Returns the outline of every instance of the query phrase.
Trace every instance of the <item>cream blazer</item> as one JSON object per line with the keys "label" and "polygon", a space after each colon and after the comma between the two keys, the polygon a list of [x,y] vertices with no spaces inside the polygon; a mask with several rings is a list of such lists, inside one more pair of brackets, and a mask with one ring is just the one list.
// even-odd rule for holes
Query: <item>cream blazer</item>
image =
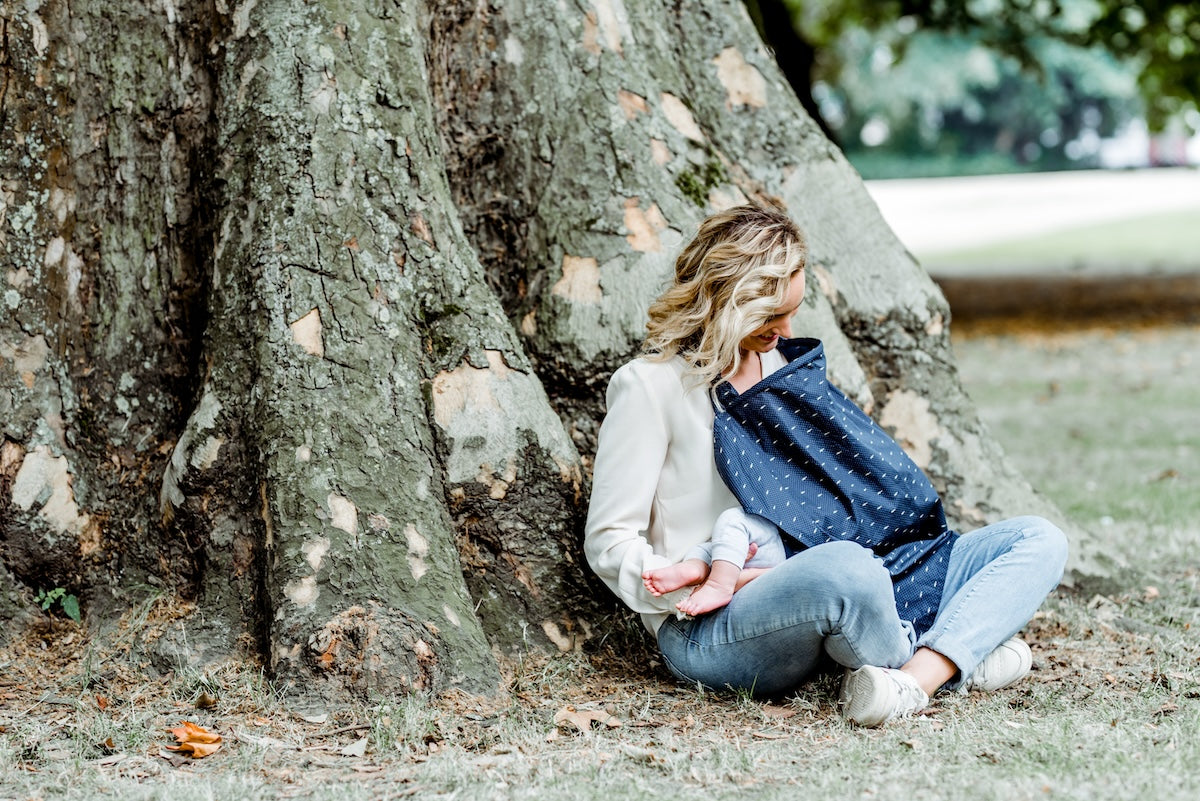
{"label": "cream blazer", "polygon": [[[680,561],[690,548],[709,539],[717,516],[738,503],[717,473],[713,455],[713,411],[707,387],[690,382],[680,357],[654,362],[642,356],[624,365],[613,374],[606,395],[607,413],[600,428],[584,544],[585,555],[592,569],[625,604],[640,615],[644,624],[652,634],[674,610],[675,594],[656,598],[644,589],[642,572]],[[761,355],[764,376],[785,365],[784,359],[775,349]]]}

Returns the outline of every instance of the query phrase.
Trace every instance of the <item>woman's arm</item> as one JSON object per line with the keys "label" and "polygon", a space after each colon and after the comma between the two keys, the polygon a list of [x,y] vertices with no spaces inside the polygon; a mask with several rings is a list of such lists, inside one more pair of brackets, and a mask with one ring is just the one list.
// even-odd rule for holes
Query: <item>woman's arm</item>
{"label": "woman's arm", "polygon": [[670,439],[661,397],[641,374],[645,365],[631,363],[618,370],[610,382],[607,395],[607,413],[600,429],[593,473],[593,484],[584,542],[585,555],[593,570],[628,607],[639,613],[674,612],[672,602],[648,593],[642,579],[643,572],[670,564],[665,557],[655,553],[647,538],[655,495]]}

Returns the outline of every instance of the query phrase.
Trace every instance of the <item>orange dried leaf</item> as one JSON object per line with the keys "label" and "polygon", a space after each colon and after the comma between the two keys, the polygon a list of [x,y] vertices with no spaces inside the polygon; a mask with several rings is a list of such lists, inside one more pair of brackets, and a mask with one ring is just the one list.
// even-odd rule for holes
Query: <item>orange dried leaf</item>
{"label": "orange dried leaf", "polygon": [[167,746],[166,748],[198,759],[208,756],[220,749],[222,743],[185,742],[177,746]]}
{"label": "orange dried leaf", "polygon": [[219,749],[222,739],[219,734],[209,731],[190,721],[183,721],[178,727],[168,730],[175,738],[178,744],[174,746],[167,746],[168,750],[175,751],[196,758],[201,758],[210,755]]}
{"label": "orange dried leaf", "polygon": [[555,724],[560,727],[569,726],[573,727],[579,731],[586,731],[592,728],[595,723],[611,728],[619,727],[621,723],[618,719],[601,709],[578,709],[572,705],[568,705],[559,711],[555,716]]}
{"label": "orange dried leaf", "polygon": [[196,724],[189,721],[182,721],[179,727],[169,730],[176,738],[180,742],[198,742],[209,743],[220,742],[222,738],[218,733],[210,732]]}

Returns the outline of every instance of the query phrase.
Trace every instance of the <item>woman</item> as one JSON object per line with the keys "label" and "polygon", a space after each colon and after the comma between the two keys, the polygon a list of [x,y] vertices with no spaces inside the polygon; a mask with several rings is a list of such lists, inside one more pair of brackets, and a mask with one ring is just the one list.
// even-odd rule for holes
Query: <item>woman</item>
{"label": "woman", "polygon": [[797,372],[777,347],[781,342],[809,366],[824,367],[816,340],[791,340],[791,319],[804,298],[807,250],[801,233],[786,215],[756,206],[741,206],[708,217],[677,259],[674,282],[651,307],[644,355],[619,368],[611,379],[607,396],[608,412],[600,431],[584,548],[591,567],[654,634],[668,668],[682,680],[769,697],[791,692],[813,675],[826,655],[846,669],[840,700],[842,714],[855,724],[873,725],[921,710],[938,689],[997,689],[1019,680],[1030,669],[1029,647],[1014,637],[1060,579],[1067,554],[1064,534],[1044,519],[1023,516],[961,536],[946,530],[917,547],[939,553],[938,603],[921,626],[897,611],[901,585],[871,547],[858,542],[860,531],[838,531],[826,541],[806,546],[804,536],[792,537],[789,557],[775,568],[741,570],[731,602],[697,617],[674,616],[674,599],[653,592],[645,576],[674,563],[707,539],[720,513],[743,502],[723,481],[714,458],[714,419],[718,419],[718,440],[728,427],[727,406],[773,385],[772,376]]}

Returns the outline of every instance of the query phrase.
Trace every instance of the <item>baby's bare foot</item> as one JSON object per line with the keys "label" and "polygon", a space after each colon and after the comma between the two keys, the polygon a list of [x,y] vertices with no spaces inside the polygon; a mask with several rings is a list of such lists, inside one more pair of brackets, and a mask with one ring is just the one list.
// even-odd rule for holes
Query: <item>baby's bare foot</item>
{"label": "baby's bare foot", "polygon": [[677,604],[677,608],[686,615],[697,616],[721,608],[729,603],[734,594],[732,589],[716,583],[712,581],[708,581],[699,587],[688,596]]}
{"label": "baby's bare foot", "polygon": [[651,594],[657,597],[690,585],[697,584],[704,580],[708,574],[708,565],[701,560],[686,560],[676,564],[661,568],[644,572],[642,577],[644,585]]}

